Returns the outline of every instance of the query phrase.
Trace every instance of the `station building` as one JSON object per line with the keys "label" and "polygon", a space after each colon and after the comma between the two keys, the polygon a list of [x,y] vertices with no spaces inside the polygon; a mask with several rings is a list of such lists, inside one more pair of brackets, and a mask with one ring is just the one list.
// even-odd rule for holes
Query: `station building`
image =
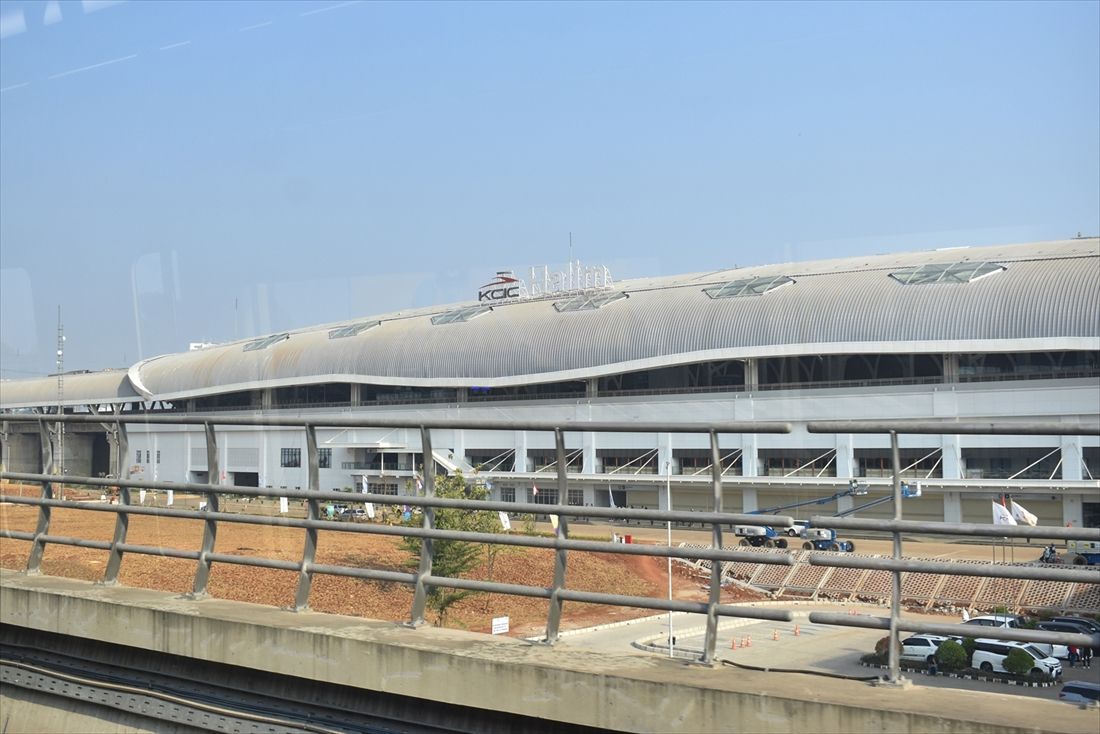
{"label": "station building", "polygon": [[[821,420],[1095,422],[1100,416],[1100,238],[834,259],[614,282],[606,271],[571,264],[567,273],[531,272],[529,279],[502,272],[466,303],[409,310],[250,338],[142,360],[126,369],[63,375],[65,412],[363,418],[363,429],[318,429],[322,488],[411,495],[424,460],[418,431],[371,429],[371,418],[649,422],[788,421],[795,427],[791,434],[722,435],[721,447],[725,510],[750,511],[832,496],[854,479],[869,486],[872,496],[890,491],[890,449],[885,435],[809,434],[804,424]],[[569,496],[557,497],[553,435],[519,431],[440,430],[433,432],[434,459],[442,471],[461,471],[486,483],[499,501],[663,508],[707,510],[711,495],[710,451],[706,435],[567,433]],[[1046,524],[1100,526],[1100,436],[1086,432],[1076,436],[901,435],[901,459],[907,482],[922,484],[922,497],[906,500],[905,518],[990,523],[990,499],[1010,493]],[[225,427],[218,432],[224,485],[300,488],[306,485],[305,436],[297,429]],[[205,441],[201,426],[130,425],[126,472],[158,481],[208,482]],[[109,448],[103,430],[91,424],[67,429],[64,470],[73,475],[104,475],[110,471]],[[58,378],[0,382],[0,411],[57,412]],[[42,470],[35,426],[8,422],[3,430],[3,466],[14,471]],[[805,516],[851,510],[860,498],[845,497],[791,511]],[[866,511],[873,518],[891,511],[881,507]]]}

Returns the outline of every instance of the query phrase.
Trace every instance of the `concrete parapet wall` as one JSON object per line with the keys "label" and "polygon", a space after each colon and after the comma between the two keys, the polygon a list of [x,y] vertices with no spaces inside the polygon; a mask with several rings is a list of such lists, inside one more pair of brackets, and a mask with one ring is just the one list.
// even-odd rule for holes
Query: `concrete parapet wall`
{"label": "concrete parapet wall", "polygon": [[1095,733],[1095,714],[1052,701],[1023,700],[1005,695],[915,687],[905,690],[874,689],[864,683],[811,676],[701,667],[656,656],[596,653],[565,646],[551,648],[517,639],[433,628],[410,629],[392,623],[313,613],[299,613],[225,600],[188,600],[162,592],[95,585],[80,581],[0,572],[0,622],[6,625],[68,635],[357,688],[615,730],[646,732],[985,732],[1003,734],[1046,731]]}

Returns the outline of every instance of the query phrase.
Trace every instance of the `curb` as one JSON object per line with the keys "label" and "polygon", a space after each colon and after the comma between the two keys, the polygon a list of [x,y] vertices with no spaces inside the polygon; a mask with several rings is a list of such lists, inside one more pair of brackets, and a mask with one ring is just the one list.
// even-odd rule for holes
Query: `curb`
{"label": "curb", "polygon": [[[950,672],[938,671],[934,674],[924,670],[906,667],[899,668],[906,672],[928,676],[947,677],[961,679],[991,682],[998,682],[1004,684],[1026,687],[1045,688],[1059,685],[1059,681],[1032,681],[1014,680],[977,675],[963,672]],[[866,663],[861,661],[860,666],[885,670],[890,666],[880,664]]]}

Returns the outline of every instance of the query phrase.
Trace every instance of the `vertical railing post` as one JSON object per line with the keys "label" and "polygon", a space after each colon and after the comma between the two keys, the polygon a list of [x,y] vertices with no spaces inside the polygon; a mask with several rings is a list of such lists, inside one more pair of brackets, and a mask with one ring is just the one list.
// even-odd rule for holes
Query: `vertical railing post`
{"label": "vertical railing post", "polygon": [[[192,598],[201,598],[206,596],[212,562],[208,559],[215,547],[217,532],[216,520],[211,517],[204,520],[204,532],[192,594]],[[212,422],[208,421],[204,423],[206,441],[208,484],[215,485],[220,484],[220,473],[215,428]],[[206,511],[212,513],[219,511],[219,497],[217,491],[206,492]]]}
{"label": "vertical railing post", "polygon": [[[409,626],[419,626],[424,624],[427,601],[430,589],[425,579],[432,574],[433,539],[429,537],[422,538],[420,560]],[[421,426],[421,439],[424,475],[423,480],[425,497],[435,497],[435,462],[432,450],[430,429]],[[434,528],[434,507],[423,506],[423,529],[430,530]]]}
{"label": "vertical railing post", "polygon": [[[898,624],[900,617],[901,593],[901,571],[895,569],[892,573],[891,604],[888,663],[889,667],[889,683],[893,685],[902,685],[906,682],[901,678],[899,666],[900,646]],[[894,521],[901,521],[902,515],[901,467],[897,431],[891,431],[890,436],[893,473],[893,487]],[[901,533],[896,530],[892,533],[893,539],[893,558],[900,561],[902,554],[902,544]]]}
{"label": "vertical railing post", "polygon": [[[32,576],[40,573],[42,557],[45,549],[45,541],[41,538],[49,533],[51,510],[49,506],[41,505],[39,509],[35,535],[28,558],[26,572]],[[50,474],[56,473],[58,469],[52,434],[48,425],[41,418],[38,422],[41,445],[41,454],[43,469],[43,473]],[[43,480],[41,495],[42,499],[53,499],[53,487],[51,482]]]}
{"label": "vertical railing post", "polygon": [[[565,548],[559,546],[556,550],[554,575],[548,612],[548,619],[545,640],[546,644],[553,644],[558,639],[563,603],[559,595],[564,587],[567,568],[567,553]],[[567,463],[563,432],[559,429],[555,429],[555,443],[556,451],[558,504],[561,505],[568,492]],[[555,542],[567,537],[568,528],[565,516],[558,514]]]}
{"label": "vertical railing post", "polygon": [[[295,602],[295,611],[307,610],[312,581],[312,566],[315,560],[318,536],[318,530],[313,527],[307,527],[305,535],[305,540],[299,574],[299,580]],[[315,426],[308,423],[305,427],[306,437],[307,465],[307,475],[308,491],[319,492],[319,461]],[[319,504],[317,499],[312,497],[307,500],[308,519],[315,522],[319,517]]]}
{"label": "vertical railing post", "polygon": [[[710,591],[708,600],[707,621],[702,662],[709,665],[713,663],[717,644],[718,622],[717,608],[721,598],[721,562],[712,559]],[[717,433],[710,430],[710,441],[713,487],[713,511],[721,514],[723,505],[722,492],[722,466]],[[715,522],[712,529],[712,545],[714,549],[722,549],[722,534],[721,523]]]}
{"label": "vertical railing post", "polygon": [[[116,585],[120,570],[123,553],[118,545],[126,543],[130,513],[121,511],[116,516],[116,523],[107,565],[102,582],[105,585]],[[122,467],[128,452],[128,435],[125,423],[117,422],[108,427],[110,445],[112,450],[110,460],[112,474],[117,478],[124,479],[128,477],[128,472],[123,472]],[[130,488],[119,484],[119,501],[122,506],[130,506]]]}

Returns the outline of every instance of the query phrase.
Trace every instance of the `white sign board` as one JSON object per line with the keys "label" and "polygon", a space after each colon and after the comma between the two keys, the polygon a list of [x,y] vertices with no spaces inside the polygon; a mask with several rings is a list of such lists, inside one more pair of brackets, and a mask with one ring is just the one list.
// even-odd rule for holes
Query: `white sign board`
{"label": "white sign board", "polygon": [[375,519],[375,508],[373,503],[365,503],[365,508],[368,518],[372,520]]}
{"label": "white sign board", "polygon": [[280,513],[285,514],[289,512],[289,507],[288,498],[284,497],[280,497],[280,504],[279,502]]}
{"label": "white sign board", "polygon": [[499,517],[503,530],[507,531],[511,531],[511,526],[510,519],[507,513],[501,511],[499,513]]}
{"label": "white sign board", "polygon": [[492,634],[504,634],[508,632],[510,619],[507,615],[502,617],[493,618],[492,623]]}

